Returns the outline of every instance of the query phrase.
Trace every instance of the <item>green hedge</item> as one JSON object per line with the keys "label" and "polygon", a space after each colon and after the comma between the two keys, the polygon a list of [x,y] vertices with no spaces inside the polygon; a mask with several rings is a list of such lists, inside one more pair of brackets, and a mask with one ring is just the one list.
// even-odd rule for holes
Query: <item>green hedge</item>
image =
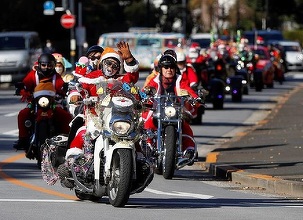
{"label": "green hedge", "polygon": [[296,30],[292,31],[284,31],[283,34],[284,38],[288,40],[290,40],[299,41],[302,46],[303,44],[303,30]]}

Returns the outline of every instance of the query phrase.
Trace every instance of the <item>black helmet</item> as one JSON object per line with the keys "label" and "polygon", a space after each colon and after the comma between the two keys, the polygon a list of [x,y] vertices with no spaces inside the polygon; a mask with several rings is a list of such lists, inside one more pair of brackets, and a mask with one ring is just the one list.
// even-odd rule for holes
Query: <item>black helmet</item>
{"label": "black helmet", "polygon": [[93,52],[96,52],[94,53],[98,52],[103,53],[104,49],[101,47],[97,45],[94,45],[90,47],[87,51],[85,56],[88,57],[89,54]]}
{"label": "black helmet", "polygon": [[170,55],[174,57],[175,59],[176,60],[177,60],[177,56],[176,52],[172,49],[167,49],[166,52],[165,50],[163,54],[166,55]]}
{"label": "black helmet", "polygon": [[[56,60],[54,56],[52,54],[48,53],[42,53],[38,59],[38,73],[42,74],[42,76],[47,77],[47,76],[51,76],[54,72]],[[45,68],[46,67],[48,68]]]}
{"label": "black helmet", "polygon": [[177,67],[176,59],[171,55],[167,54],[165,54],[159,59],[158,66],[161,68],[165,66],[168,66]]}

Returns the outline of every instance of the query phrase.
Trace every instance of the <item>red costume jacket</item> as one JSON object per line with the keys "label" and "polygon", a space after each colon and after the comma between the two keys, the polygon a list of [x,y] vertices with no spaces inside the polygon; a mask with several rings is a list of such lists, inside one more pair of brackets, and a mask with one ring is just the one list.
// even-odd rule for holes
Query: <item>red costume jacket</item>
{"label": "red costume jacket", "polygon": [[24,86],[25,86],[25,90],[21,91],[21,96],[27,96],[22,98],[29,98],[33,93],[35,88],[39,83],[41,80],[45,81],[49,81],[53,84],[57,94],[62,95],[63,97],[66,95],[62,88],[63,88],[64,84],[64,82],[61,76],[57,73],[56,73],[52,76],[51,77],[39,78],[37,71],[33,70],[31,70],[25,77],[23,80]]}

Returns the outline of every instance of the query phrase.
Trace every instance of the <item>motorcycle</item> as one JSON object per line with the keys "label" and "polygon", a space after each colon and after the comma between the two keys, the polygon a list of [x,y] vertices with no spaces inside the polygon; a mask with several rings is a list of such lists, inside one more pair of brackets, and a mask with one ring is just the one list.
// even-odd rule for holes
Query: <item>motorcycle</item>
{"label": "motorcycle", "polygon": [[[139,140],[141,139],[143,123],[140,119],[140,102],[137,98],[144,95],[138,89],[138,88],[114,79],[109,79],[96,84],[98,97],[88,97],[83,100],[86,107],[86,129],[85,142],[82,154],[77,157],[72,161],[66,160],[61,165],[62,157],[62,153],[57,153],[60,147],[56,142],[57,139],[62,139],[64,144],[67,145],[67,138],[58,137],[45,143],[43,154],[43,176],[48,184],[54,184],[60,178],[64,187],[74,189],[76,196],[81,200],[99,201],[103,196],[108,196],[110,203],[116,207],[123,207],[128,201],[130,195],[136,193],[142,192],[149,184],[153,178],[153,170],[150,162],[136,151],[136,147],[140,147]],[[94,105],[96,114],[90,112],[88,106]],[[82,88],[78,86],[80,92]],[[66,162],[69,166],[64,166]]]}
{"label": "motorcycle", "polygon": [[207,97],[207,101],[212,103],[214,109],[223,109],[225,97],[226,89],[226,87],[227,71],[225,62],[222,57],[220,57],[215,53],[213,52],[210,59],[208,61],[209,68],[208,69],[208,80],[207,85],[205,88],[209,91],[209,95]]}
{"label": "motorcycle", "polygon": [[[26,151],[26,157],[30,159],[36,159],[38,167],[41,168],[41,147],[44,143],[46,139],[56,135],[56,131],[53,118],[53,110],[57,103],[58,96],[52,91],[44,90],[44,92],[40,94],[34,94],[29,103],[28,106],[33,112],[33,116],[25,121],[25,126],[29,129],[30,133],[30,143],[29,147]],[[16,90],[15,95],[20,95],[20,91],[24,88],[24,84],[21,82],[15,84]]]}
{"label": "motorcycle", "polygon": [[[143,138],[143,146],[147,144],[146,140],[151,138],[154,143],[152,147],[142,147],[148,150],[145,153],[150,160],[153,161],[155,173],[162,175],[166,179],[172,179],[175,171],[187,165],[192,165],[197,157],[197,148],[195,140],[193,138],[182,133],[182,121],[190,118],[191,113],[184,109],[184,105],[195,105],[195,100],[190,99],[188,95],[182,96],[177,96],[173,94],[167,94],[154,96],[155,91],[145,91],[149,96],[146,101],[149,110],[151,105],[153,105],[152,109],[153,113],[153,119],[157,121],[157,131],[146,130],[146,138]],[[194,156],[190,159],[184,156],[187,153],[182,151],[182,138],[190,138],[194,143]]]}

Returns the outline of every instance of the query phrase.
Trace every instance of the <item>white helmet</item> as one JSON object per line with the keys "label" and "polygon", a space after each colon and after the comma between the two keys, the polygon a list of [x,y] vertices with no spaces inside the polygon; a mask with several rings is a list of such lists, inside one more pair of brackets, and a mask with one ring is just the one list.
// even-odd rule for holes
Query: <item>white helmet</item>
{"label": "white helmet", "polygon": [[177,62],[182,62],[186,61],[186,56],[184,52],[180,51],[179,51],[175,54],[177,54]]}

